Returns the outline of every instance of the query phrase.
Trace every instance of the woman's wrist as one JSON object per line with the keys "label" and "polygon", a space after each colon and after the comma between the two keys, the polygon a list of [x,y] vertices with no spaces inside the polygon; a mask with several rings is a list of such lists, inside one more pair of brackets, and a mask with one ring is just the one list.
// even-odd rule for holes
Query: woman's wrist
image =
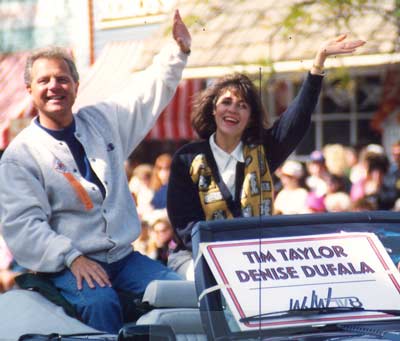
{"label": "woman's wrist", "polygon": [[312,66],[311,71],[309,71],[313,74],[322,75],[324,75],[324,70],[323,66],[318,65],[314,63]]}
{"label": "woman's wrist", "polygon": [[326,57],[323,52],[318,52],[313,62],[312,68],[311,69],[311,73],[314,74],[320,75],[324,75],[324,64]]}

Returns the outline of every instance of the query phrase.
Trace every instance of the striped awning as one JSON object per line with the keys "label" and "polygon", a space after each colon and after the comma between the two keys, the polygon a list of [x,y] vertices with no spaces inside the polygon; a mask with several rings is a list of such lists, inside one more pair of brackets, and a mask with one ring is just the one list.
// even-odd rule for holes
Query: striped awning
{"label": "striped awning", "polygon": [[23,126],[28,120],[26,118],[35,116],[35,111],[33,108],[30,97],[25,87],[23,79],[24,69],[26,58],[28,53],[26,51],[22,53],[17,53],[0,55],[0,149],[5,149],[13,135],[15,135],[17,128]]}
{"label": "striped awning", "polygon": [[190,79],[181,81],[173,98],[169,105],[168,105],[159,118],[154,128],[150,132],[147,137],[147,139],[160,140],[177,140],[181,139],[190,140],[196,137],[191,125],[190,119],[190,115],[192,108],[192,99],[193,95],[202,89],[204,85],[203,80],[197,79]]}

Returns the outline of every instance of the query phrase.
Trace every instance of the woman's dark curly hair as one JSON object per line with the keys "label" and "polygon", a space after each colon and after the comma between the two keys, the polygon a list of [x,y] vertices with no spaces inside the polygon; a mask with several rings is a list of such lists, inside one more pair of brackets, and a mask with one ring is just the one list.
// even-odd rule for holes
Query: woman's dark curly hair
{"label": "woman's dark curly hair", "polygon": [[193,109],[191,117],[192,125],[200,138],[208,139],[216,130],[216,125],[213,113],[218,99],[228,88],[232,90],[245,100],[250,107],[250,116],[249,123],[242,135],[242,141],[246,143],[256,143],[259,139],[261,125],[266,127],[267,121],[266,113],[262,105],[258,91],[252,81],[245,74],[232,74],[219,79],[213,84],[201,92],[193,101]]}

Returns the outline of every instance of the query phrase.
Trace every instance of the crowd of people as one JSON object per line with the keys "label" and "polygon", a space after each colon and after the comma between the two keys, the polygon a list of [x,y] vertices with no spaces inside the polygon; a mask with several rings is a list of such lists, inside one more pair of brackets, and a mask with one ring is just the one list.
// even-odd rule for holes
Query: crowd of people
{"label": "crowd of people", "polygon": [[[371,144],[358,148],[336,144],[327,145],[321,150],[315,150],[307,156],[307,161],[303,162],[292,159],[287,160],[273,173],[274,201],[274,215],[283,214],[303,214],[331,212],[352,212],[374,210],[385,210],[400,211],[400,140],[392,145],[391,155],[387,155],[382,145]],[[165,169],[167,184],[170,170],[171,155],[163,154],[156,159],[155,164],[140,164],[133,171],[129,181],[131,191],[136,201],[139,214],[142,220],[142,234],[134,243],[134,248],[152,258],[167,264],[168,255],[177,247],[177,237],[168,217],[166,206],[158,207],[152,203],[159,186],[154,186],[154,177],[161,173],[160,169]],[[164,167],[160,167],[161,160],[165,161]],[[162,200],[166,203],[166,190]]]}
{"label": "crowd of people", "polygon": [[290,160],[286,161],[276,172],[277,178],[275,208],[275,214],[290,214],[379,210],[400,210],[400,179],[399,175],[400,159],[400,141],[393,144],[391,156],[387,155],[381,145],[371,144],[357,150],[337,144],[328,145],[321,151],[315,151],[310,154],[309,159],[306,163]]}

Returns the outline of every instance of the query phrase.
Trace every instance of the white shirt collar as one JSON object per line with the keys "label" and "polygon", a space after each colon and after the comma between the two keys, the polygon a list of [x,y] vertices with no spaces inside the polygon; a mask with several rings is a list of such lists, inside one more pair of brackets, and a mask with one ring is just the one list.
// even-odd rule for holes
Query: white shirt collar
{"label": "white shirt collar", "polygon": [[215,139],[215,133],[210,136],[209,140],[210,146],[217,164],[222,170],[225,169],[228,163],[231,159],[232,157],[235,161],[240,162],[244,162],[243,149],[243,144],[241,140],[239,143],[231,153],[227,153],[216,144]]}

